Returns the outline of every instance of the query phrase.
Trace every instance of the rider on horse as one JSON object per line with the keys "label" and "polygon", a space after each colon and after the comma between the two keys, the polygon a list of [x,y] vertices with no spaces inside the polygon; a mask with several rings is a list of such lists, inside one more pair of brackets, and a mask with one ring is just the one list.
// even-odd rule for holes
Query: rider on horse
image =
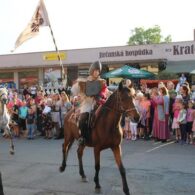
{"label": "rider on horse", "polygon": [[99,61],[95,61],[97,62],[92,63],[89,69],[89,75],[86,79],[82,80],[78,79],[76,83],[73,85],[71,90],[73,97],[76,96],[80,96],[80,109],[79,124],[79,128],[81,132],[81,136],[78,141],[80,145],[84,145],[86,141],[87,133],[87,132],[89,128],[89,123],[91,112],[96,109],[99,105],[101,105],[105,102],[107,98],[106,94],[107,92],[107,88],[105,80],[101,79],[99,75],[100,75],[102,69],[102,65]]}

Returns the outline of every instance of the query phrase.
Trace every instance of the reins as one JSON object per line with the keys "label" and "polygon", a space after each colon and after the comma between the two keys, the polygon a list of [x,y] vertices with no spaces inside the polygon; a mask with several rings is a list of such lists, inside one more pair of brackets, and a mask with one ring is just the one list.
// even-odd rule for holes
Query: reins
{"label": "reins", "polygon": [[115,95],[116,97],[116,104],[114,105],[117,105],[113,107],[115,108],[112,108],[106,105],[103,105],[103,107],[111,111],[114,111],[118,113],[123,114],[130,112],[137,109],[134,107],[135,108],[126,109],[125,110],[121,104],[122,100],[121,102],[121,98],[119,94],[119,93],[118,89]]}

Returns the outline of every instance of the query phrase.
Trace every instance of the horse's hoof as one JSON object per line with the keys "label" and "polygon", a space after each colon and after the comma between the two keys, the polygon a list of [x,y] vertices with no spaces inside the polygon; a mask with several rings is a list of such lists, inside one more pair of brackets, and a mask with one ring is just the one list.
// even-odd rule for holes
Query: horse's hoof
{"label": "horse's hoof", "polygon": [[101,194],[102,193],[101,188],[95,188],[95,193],[97,194]]}
{"label": "horse's hoof", "polygon": [[13,155],[16,153],[14,151],[10,151],[10,154]]}
{"label": "horse's hoof", "polygon": [[89,180],[85,177],[81,178],[81,181],[85,183],[89,182],[87,181]]}
{"label": "horse's hoof", "polygon": [[63,172],[65,169],[66,168],[61,166],[59,169],[60,172]]}

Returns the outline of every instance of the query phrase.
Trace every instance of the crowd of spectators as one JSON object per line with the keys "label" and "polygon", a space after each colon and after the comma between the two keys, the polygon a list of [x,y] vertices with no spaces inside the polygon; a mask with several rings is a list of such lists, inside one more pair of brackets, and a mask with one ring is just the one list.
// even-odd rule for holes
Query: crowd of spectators
{"label": "crowd of spectators", "polygon": [[[148,140],[153,139],[157,141],[165,142],[170,139],[174,139],[176,143],[186,144],[195,144],[195,102],[194,104],[195,96],[195,86],[190,86],[186,80],[183,74],[176,87],[173,82],[169,81],[166,85],[162,82],[158,83],[158,87],[148,88],[146,83],[142,83],[142,84],[135,94],[135,105],[141,117],[139,123],[132,122],[128,117],[122,116],[121,124],[124,134],[125,139],[134,141],[140,139]],[[48,90],[33,90],[25,87],[21,95],[15,90],[9,88],[9,101],[7,105],[7,108],[11,116],[10,126],[12,129],[15,137],[24,137],[28,139],[34,139],[37,135],[42,136],[47,139],[60,139],[63,135],[64,117],[69,110],[73,107],[79,107],[79,98],[75,97],[70,100],[65,91],[58,91],[58,90],[48,93]],[[131,82],[128,78],[124,84],[129,87],[133,87]],[[79,109],[74,111],[78,113],[75,117],[79,115]]]}
{"label": "crowd of spectators", "polygon": [[123,115],[121,123],[124,133],[124,137],[128,140],[132,140],[143,139],[148,140],[152,138],[156,141],[166,142],[171,139],[174,139],[176,143],[185,144],[195,144],[195,105],[194,86],[190,86],[186,79],[184,75],[182,75],[179,80],[177,87],[175,87],[174,83],[170,81],[165,85],[163,82],[159,82],[158,87],[148,89],[146,84],[142,84],[139,90],[136,91],[135,102],[136,107],[140,114],[141,118],[139,123],[132,123],[128,117],[124,116]]}
{"label": "crowd of spectators", "polygon": [[21,95],[14,89],[9,89],[8,93],[9,101],[7,105],[8,112],[9,112],[11,117],[10,126],[13,131],[14,137],[24,137],[28,139],[34,139],[38,135],[43,136],[47,139],[53,138],[58,139],[62,137],[63,131],[64,121],[63,119],[65,115],[71,108],[73,104],[69,100],[69,98],[65,91],[60,91],[62,92],[57,91],[52,93],[47,94],[45,90],[33,90],[33,94],[31,89],[25,87]]}

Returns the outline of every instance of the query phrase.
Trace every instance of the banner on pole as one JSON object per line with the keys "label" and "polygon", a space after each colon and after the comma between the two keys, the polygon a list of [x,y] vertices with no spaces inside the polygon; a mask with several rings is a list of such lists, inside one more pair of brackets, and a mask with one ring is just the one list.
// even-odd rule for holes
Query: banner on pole
{"label": "banner on pole", "polygon": [[15,45],[15,49],[14,50],[18,47],[23,43],[29,39],[34,37],[35,36],[39,33],[39,28],[43,26],[49,26],[50,24],[46,8],[44,4],[43,0],[40,0],[38,5],[32,18],[25,29],[24,30],[19,36],[16,41]]}

